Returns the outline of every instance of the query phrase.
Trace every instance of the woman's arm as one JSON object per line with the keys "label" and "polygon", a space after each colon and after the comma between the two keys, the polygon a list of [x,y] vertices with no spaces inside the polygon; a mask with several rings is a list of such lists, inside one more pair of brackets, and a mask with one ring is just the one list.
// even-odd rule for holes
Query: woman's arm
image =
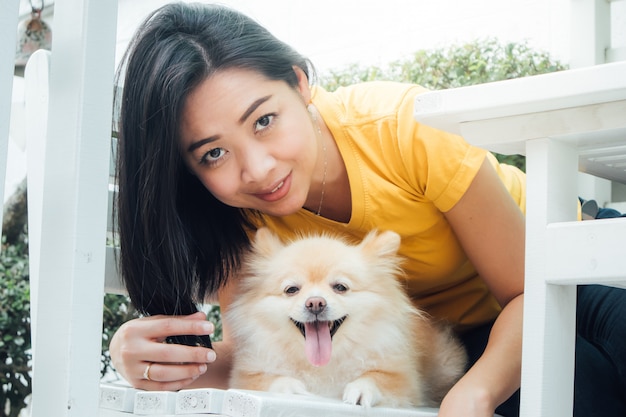
{"label": "woman's arm", "polygon": [[524,216],[502,183],[489,161],[485,160],[472,183],[460,201],[445,215],[471,261],[503,309],[493,326],[486,349],[481,357],[459,382],[455,385],[444,399],[439,416],[492,416],[496,407],[507,399],[519,388],[521,375],[522,320],[523,312],[525,230]]}

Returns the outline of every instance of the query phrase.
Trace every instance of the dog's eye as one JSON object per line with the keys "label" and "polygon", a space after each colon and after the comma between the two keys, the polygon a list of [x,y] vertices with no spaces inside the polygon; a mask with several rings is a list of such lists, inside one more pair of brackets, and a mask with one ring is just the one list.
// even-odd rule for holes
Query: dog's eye
{"label": "dog's eye", "polygon": [[338,284],[334,284],[333,287],[334,291],[338,293],[344,293],[349,290],[348,289],[346,286],[340,283],[336,283]]}
{"label": "dog's eye", "polygon": [[296,286],[289,286],[284,290],[285,294],[289,295],[293,295],[299,292],[299,288]]}

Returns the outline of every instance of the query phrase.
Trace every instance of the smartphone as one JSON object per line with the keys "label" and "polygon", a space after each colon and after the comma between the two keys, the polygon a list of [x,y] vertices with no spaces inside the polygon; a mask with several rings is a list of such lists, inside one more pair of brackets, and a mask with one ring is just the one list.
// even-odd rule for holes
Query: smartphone
{"label": "smartphone", "polygon": [[186,345],[189,346],[199,346],[212,349],[212,345],[211,340],[209,335],[177,335],[175,336],[170,336],[166,338],[166,343]]}

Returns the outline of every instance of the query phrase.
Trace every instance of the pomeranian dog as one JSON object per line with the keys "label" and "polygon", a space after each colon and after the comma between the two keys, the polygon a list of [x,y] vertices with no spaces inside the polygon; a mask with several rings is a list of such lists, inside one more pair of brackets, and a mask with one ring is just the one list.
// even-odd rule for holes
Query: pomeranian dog
{"label": "pomeranian dog", "polygon": [[435,324],[425,313],[413,307],[399,280],[401,276],[400,259],[397,254],[401,237],[393,232],[371,232],[357,245],[331,236],[307,236],[285,244],[266,227],[257,231],[240,280],[238,296],[224,315],[234,337],[233,365],[230,382],[232,388],[298,394],[308,394],[340,399],[348,403],[366,406],[410,407],[439,405],[443,397],[464,371],[466,360],[465,351],[448,328]]}

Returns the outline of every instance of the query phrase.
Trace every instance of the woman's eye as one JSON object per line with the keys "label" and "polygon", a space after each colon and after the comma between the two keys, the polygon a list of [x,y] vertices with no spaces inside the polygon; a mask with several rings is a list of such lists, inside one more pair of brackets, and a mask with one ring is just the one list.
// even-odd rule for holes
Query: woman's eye
{"label": "woman's eye", "polygon": [[206,163],[210,164],[215,162],[219,159],[224,155],[225,151],[223,148],[213,148],[204,154],[201,159],[201,163]]}
{"label": "woman's eye", "polygon": [[265,129],[270,126],[275,116],[270,114],[269,115],[265,115],[259,118],[255,123],[255,129],[257,132]]}

